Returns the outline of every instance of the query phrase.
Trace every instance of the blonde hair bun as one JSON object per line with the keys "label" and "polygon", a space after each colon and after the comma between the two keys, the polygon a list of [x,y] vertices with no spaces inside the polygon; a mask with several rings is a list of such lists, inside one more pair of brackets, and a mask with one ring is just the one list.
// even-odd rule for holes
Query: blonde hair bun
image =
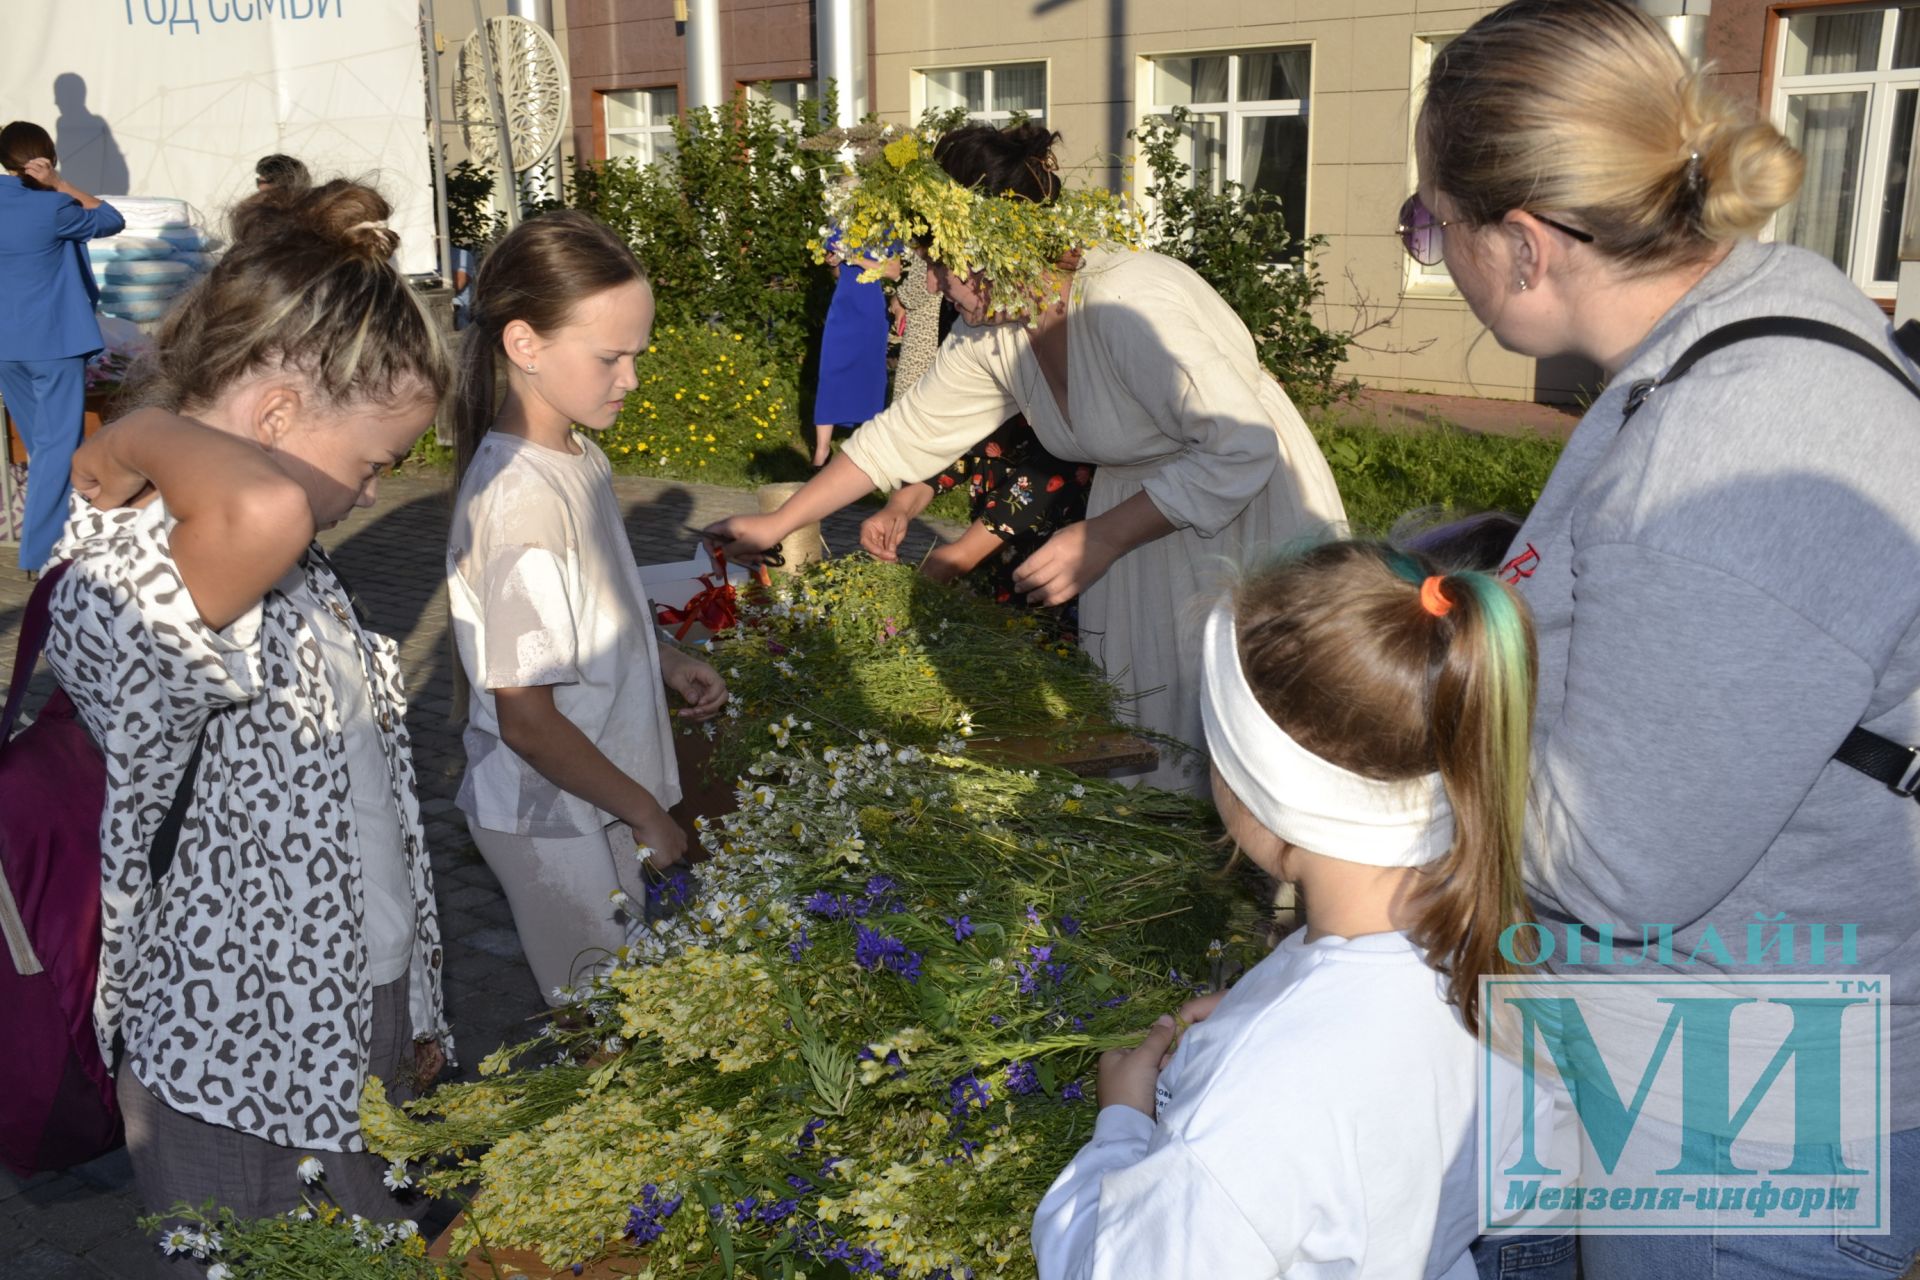
{"label": "blonde hair bun", "polygon": [[1709,85],[1709,69],[1692,67],[1653,18],[1622,0],[1511,0],[1449,43],[1435,58],[1416,130],[1422,177],[1452,198],[1465,222],[1486,226],[1516,209],[1555,215],[1593,234],[1593,249],[1629,271],[1655,271],[1700,260],[1730,240],[1754,234],[1797,193],[1805,164],[1778,130]]}

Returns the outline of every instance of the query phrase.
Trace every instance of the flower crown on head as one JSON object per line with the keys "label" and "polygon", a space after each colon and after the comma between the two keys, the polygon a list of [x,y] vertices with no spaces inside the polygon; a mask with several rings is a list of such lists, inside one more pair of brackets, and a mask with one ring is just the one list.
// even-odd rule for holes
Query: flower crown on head
{"label": "flower crown on head", "polygon": [[[1063,189],[1054,200],[1043,204],[1014,195],[960,186],[934,160],[932,131],[888,126],[876,137],[845,140],[855,147],[854,184],[828,188],[827,213],[839,251],[847,258],[871,257],[878,260],[902,256],[906,240],[929,239],[926,257],[963,276],[979,272],[993,285],[989,313],[1001,319],[1029,313],[1045,298],[1050,279],[1062,262],[1095,245],[1112,241],[1136,248],[1142,237],[1141,219],[1124,196],[1099,188]],[[818,261],[826,260],[828,233],[811,245]],[[862,281],[878,279],[878,270],[865,270]]]}

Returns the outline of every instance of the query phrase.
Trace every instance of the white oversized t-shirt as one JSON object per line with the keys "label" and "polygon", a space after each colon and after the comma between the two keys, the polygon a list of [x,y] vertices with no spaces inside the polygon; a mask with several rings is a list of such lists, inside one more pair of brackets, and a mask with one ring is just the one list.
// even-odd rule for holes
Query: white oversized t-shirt
{"label": "white oversized t-shirt", "polygon": [[618,767],[668,808],[681,798],[652,615],[611,485],[611,469],[601,449],[576,431],[569,437],[575,454],[492,431],[483,438],[458,492],[447,557],[449,600],[459,654],[471,688],[464,740],[468,766],[456,803],[479,827],[534,837],[580,836],[601,830],[615,817],[545,779],[500,740],[494,689],[552,685],[556,707]]}
{"label": "white oversized t-shirt", "polygon": [[[1240,980],[1209,1018],[1189,1030],[1163,1074],[1158,1121],[1124,1104],[1102,1108],[1090,1140],[1060,1175],[1037,1211],[1033,1242],[1041,1280],[1143,1280],[1187,1276],[1226,1280],[1473,1280],[1476,1268],[1467,1250],[1477,1234],[1478,1100],[1483,1069],[1501,1093],[1501,1113],[1517,1124],[1521,1094],[1519,1070],[1502,1060],[1485,1061],[1419,948],[1400,932],[1307,941],[1304,929],[1291,935]],[[1563,1111],[1544,1091],[1535,1110],[1540,1135],[1564,1131]],[[1574,1148],[1545,1138],[1545,1150],[1564,1156]],[[1503,1123],[1499,1150],[1511,1145]]]}

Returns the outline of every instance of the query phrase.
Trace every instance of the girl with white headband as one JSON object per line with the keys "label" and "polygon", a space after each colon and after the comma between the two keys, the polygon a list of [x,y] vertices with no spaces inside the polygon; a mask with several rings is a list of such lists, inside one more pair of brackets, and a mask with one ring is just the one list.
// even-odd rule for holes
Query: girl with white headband
{"label": "girl with white headband", "polygon": [[1201,694],[1214,793],[1230,837],[1263,870],[1300,890],[1304,923],[1225,995],[1182,1010],[1195,1024],[1174,1050],[1179,1022],[1162,1016],[1137,1049],[1110,1051],[1099,1064],[1099,1113],[1092,1138],[1055,1182],[1037,1214],[1034,1242],[1041,1277],[1442,1277],[1471,1280],[1475,1220],[1478,978],[1510,969],[1497,948],[1502,930],[1525,917],[1519,866],[1535,656],[1530,620],[1510,590],[1485,573],[1434,574],[1427,561],[1378,543],[1332,543],[1252,576],[1206,621]]}

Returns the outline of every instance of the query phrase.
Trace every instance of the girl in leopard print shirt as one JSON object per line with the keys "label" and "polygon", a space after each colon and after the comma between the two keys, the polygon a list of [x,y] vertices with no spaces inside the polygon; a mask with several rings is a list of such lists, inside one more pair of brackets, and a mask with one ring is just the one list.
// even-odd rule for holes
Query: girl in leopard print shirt
{"label": "girl in leopard print shirt", "polygon": [[[263,191],[234,210],[234,246],[161,328],[139,411],[101,432],[75,456],[72,516],[55,558],[72,562],[56,593],[48,658],[106,756],[101,957],[94,1022],[104,1052],[125,1043],[117,1080],[139,1195],[150,1212],[214,1200],[252,1218],[298,1205],[297,1164],[310,1153],[323,1159],[328,1190],[345,1209],[381,1219],[401,1214],[359,1132],[359,1101],[367,1077],[427,1079],[450,1052],[441,993],[441,950],[393,642],[363,629],[314,536],[373,500],[375,485],[430,423],[451,372],[434,328],[389,260],[396,246],[384,200],[365,186],[338,180],[313,189]],[[157,876],[147,859],[155,828],[185,776],[192,792],[172,864]]]}

